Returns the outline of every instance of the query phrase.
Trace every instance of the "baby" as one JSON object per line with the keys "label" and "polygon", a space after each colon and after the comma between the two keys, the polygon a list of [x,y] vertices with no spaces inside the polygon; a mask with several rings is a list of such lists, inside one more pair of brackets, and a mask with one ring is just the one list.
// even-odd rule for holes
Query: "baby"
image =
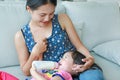
{"label": "baby", "polygon": [[31,75],[32,75],[34,79],[31,80],[73,80],[72,77],[74,75],[75,75],[79,74],[71,69],[76,65],[81,64],[82,64],[86,63],[81,60],[86,57],[81,53],[77,51],[69,51],[67,52],[66,52],[58,63],[57,62],[49,61],[33,61],[31,71]]}

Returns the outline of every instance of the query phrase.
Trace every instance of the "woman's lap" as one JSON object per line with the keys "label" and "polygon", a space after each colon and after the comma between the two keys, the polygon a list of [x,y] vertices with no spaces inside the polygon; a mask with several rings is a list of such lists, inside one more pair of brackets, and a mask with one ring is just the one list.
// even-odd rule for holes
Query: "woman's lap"
{"label": "woman's lap", "polygon": [[97,68],[92,69],[94,68],[92,68],[90,69],[85,71],[81,73],[80,72],[79,78],[75,78],[74,80],[104,80],[103,72],[99,69]]}

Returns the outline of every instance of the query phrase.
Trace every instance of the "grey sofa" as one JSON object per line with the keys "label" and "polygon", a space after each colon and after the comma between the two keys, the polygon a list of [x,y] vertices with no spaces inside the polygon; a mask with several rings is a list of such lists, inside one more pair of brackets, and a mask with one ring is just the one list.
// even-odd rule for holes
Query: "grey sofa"
{"label": "grey sofa", "polygon": [[[64,13],[68,14],[73,22],[74,25],[78,34],[84,45],[88,48],[91,53],[95,58],[96,63],[102,67],[104,75],[106,80],[120,80],[120,66],[119,61],[118,62],[113,59],[114,58],[114,54],[113,56],[111,51],[116,51],[116,47],[116,43],[112,42],[113,45],[111,49],[110,47],[111,52],[107,51],[111,54],[106,53],[106,47],[101,47],[104,43],[106,44],[107,42],[116,41],[116,39],[119,44],[120,36],[120,16],[119,7],[117,3],[107,3],[87,2],[61,2],[63,3],[59,3],[56,9],[56,12],[54,13]],[[14,42],[14,35],[19,29],[20,31],[21,26],[28,22],[30,18],[28,13],[26,12],[25,7],[25,2],[23,1],[19,1],[15,2],[9,1],[3,2],[1,0],[0,5],[0,29],[1,27],[0,36],[0,71],[5,71],[15,76],[21,80],[25,80],[26,78],[30,79],[32,77],[28,76],[24,76],[20,69],[17,53],[15,49]],[[120,52],[115,52],[119,54],[116,54],[118,57],[120,53]],[[110,43],[109,45],[108,43],[107,47],[109,46],[111,47]],[[117,58],[118,61],[120,57]],[[119,51],[119,47],[118,49],[117,51]]]}

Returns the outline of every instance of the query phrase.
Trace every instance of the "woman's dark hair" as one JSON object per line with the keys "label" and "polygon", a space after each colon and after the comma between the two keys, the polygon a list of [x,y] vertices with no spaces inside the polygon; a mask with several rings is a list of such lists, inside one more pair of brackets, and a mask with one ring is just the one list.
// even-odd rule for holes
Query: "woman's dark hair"
{"label": "woman's dark hair", "polygon": [[81,60],[84,58],[86,57],[81,53],[77,51],[72,51],[72,55],[71,55],[73,59],[73,62],[76,64],[83,64],[86,63]]}
{"label": "woman's dark hair", "polygon": [[28,6],[33,10],[35,10],[39,7],[46,4],[50,3],[54,5],[55,7],[57,4],[57,0],[27,0],[26,5],[27,6]]}

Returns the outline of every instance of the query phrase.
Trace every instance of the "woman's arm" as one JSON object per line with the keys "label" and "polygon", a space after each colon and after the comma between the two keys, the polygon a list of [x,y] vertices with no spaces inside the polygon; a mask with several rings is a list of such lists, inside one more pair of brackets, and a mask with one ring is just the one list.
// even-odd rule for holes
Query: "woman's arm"
{"label": "woman's arm", "polygon": [[72,43],[76,48],[76,49],[82,53],[84,53],[82,54],[86,56],[86,59],[83,60],[86,61],[85,66],[84,64],[85,67],[80,70],[83,71],[87,69],[94,63],[94,59],[90,54],[86,47],[83,45],[78,36],[76,32],[72,22],[69,17],[65,14],[60,14],[59,17],[59,21],[63,29],[66,30],[67,34],[68,34],[69,38]]}
{"label": "woman's arm", "polygon": [[[47,49],[45,47],[46,47],[44,41],[42,44],[42,41],[35,45],[35,48],[34,46],[32,53],[31,51],[31,55],[30,55],[26,46],[24,38],[21,31],[18,31],[15,36],[15,44],[18,55],[19,60],[20,64],[20,66],[24,74],[28,76],[29,74],[30,76],[30,71],[31,65],[33,60],[37,60],[42,56],[42,52],[45,52],[43,51]],[[42,46],[42,50],[40,46],[40,45],[43,46],[44,46],[43,48]],[[40,51],[41,49],[42,51]]]}

